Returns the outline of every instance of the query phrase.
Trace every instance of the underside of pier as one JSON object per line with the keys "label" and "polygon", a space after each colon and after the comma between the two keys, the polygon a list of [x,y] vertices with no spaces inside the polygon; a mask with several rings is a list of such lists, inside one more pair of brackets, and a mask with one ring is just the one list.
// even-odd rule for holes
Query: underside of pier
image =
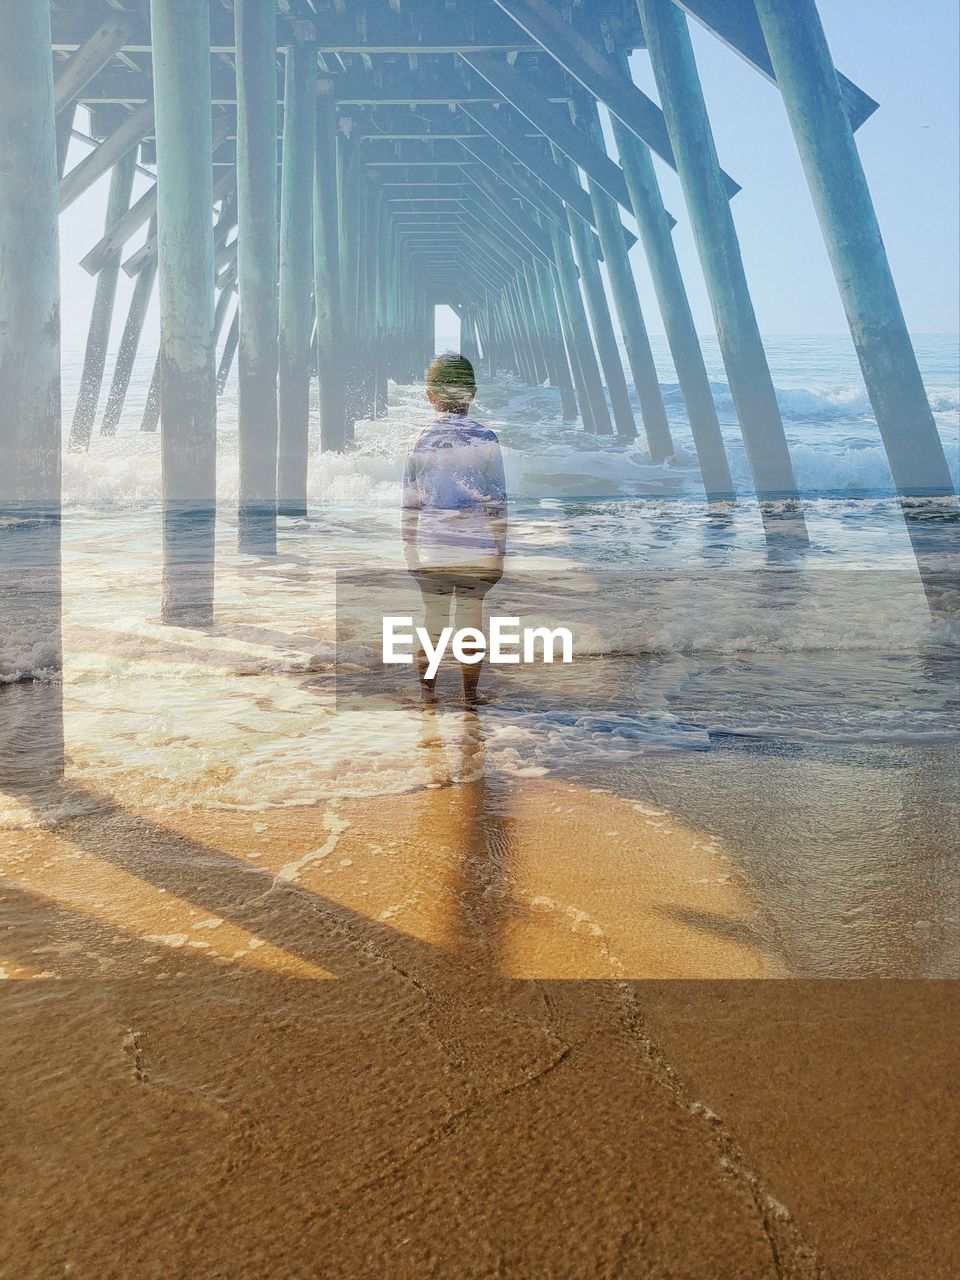
{"label": "underside of pier", "polygon": [[[908,500],[950,494],[949,475],[902,316],[853,135],[878,105],[833,66],[814,1],[733,0],[364,0],[0,0],[0,130],[5,170],[0,199],[0,369],[6,418],[0,436],[0,502],[57,502],[61,443],[57,324],[57,219],[93,184],[110,174],[105,226],[81,263],[98,280],[69,447],[84,450],[96,432],[116,433],[152,293],[159,289],[162,336],[142,430],[162,429],[167,620],[202,618],[211,611],[217,396],[239,362],[240,547],[267,554],[276,549],[276,515],[305,513],[312,377],[317,377],[321,449],[349,449],[355,422],[387,413],[387,380],[416,381],[433,353],[433,308],[448,304],[460,315],[463,352],[485,372],[556,387],[564,416],[591,432],[644,441],[653,463],[675,452],[643,317],[659,311],[687,411],[708,501],[733,500],[734,485],[671,232],[681,218],[691,225],[755,490],[766,512],[788,509],[796,535],[805,536],[793,467],[730,210],[739,187],[718,160],[687,24],[698,21],[782,91],[898,491]],[[119,273],[136,278],[109,389],[103,386]],[[666,210],[653,158],[677,171],[684,207]],[[652,296],[641,297],[629,256],[634,244],[648,263]],[[647,97],[632,77],[637,58],[649,60],[660,101]],[[136,172],[150,185],[132,200]]]}

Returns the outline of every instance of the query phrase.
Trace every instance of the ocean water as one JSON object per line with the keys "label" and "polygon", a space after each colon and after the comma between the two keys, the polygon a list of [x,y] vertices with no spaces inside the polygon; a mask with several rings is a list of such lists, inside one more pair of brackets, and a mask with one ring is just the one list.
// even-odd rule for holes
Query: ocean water
{"label": "ocean water", "polygon": [[[686,413],[664,338],[651,339],[677,454],[675,463],[650,467],[642,435],[633,446],[585,434],[577,423],[559,425],[557,396],[549,389],[506,400],[500,389],[480,388],[478,414],[492,418],[501,432],[512,500],[657,496],[702,501],[703,494]],[[884,498],[894,494],[890,472],[850,339],[844,335],[767,337],[765,343],[800,489],[811,500]],[[140,434],[139,426],[153,365],[152,357],[141,356],[135,369],[117,441],[95,439],[88,454],[64,456],[64,494],[66,505],[139,505],[159,497],[158,439]],[[414,388],[396,398],[391,416],[358,433],[359,450],[342,458],[314,456],[309,473],[309,494],[317,504],[351,506],[395,506],[404,449],[425,408]],[[960,481],[960,340],[956,335],[915,335],[913,343],[956,486]],[[743,496],[750,496],[752,484],[716,340],[704,337],[702,345],[736,485]],[[236,498],[236,374],[220,403],[219,424],[223,440],[218,492],[226,503]],[[64,430],[72,419],[83,353],[67,351],[63,360]],[[108,387],[111,369],[109,362],[103,384]]]}
{"label": "ocean water", "polygon": [[[809,544],[763,528],[715,343],[703,343],[740,501],[727,509],[706,507],[682,402],[662,339],[654,348],[677,452],[668,464],[650,465],[642,439],[626,445],[560,422],[556,393],[500,380],[480,389],[475,413],[501,435],[511,499],[509,570],[496,594],[496,611],[573,629],[576,659],[570,667],[490,669],[483,678],[491,700],[480,712],[486,771],[522,788],[524,778],[559,777],[666,807],[731,848],[766,939],[792,972],[815,974],[940,974],[960,972],[956,886],[958,617],[931,615],[851,344],[843,337],[772,337],[766,344],[804,504]],[[219,408],[216,623],[206,632],[160,624],[159,437],[138,430],[152,360],[137,365],[119,434],[64,457],[62,677],[56,673],[57,627],[1,649],[0,830],[53,824],[108,799],[129,808],[260,811],[429,789],[434,784],[409,667],[387,679],[348,584],[385,580],[400,570],[398,492],[406,447],[429,414],[418,387],[391,387],[389,416],[357,426],[357,446],[344,456],[311,455],[307,520],[281,520],[279,555],[269,561],[236,553],[236,388],[229,386]],[[960,361],[956,336],[918,335],[914,343],[956,484],[960,484]],[[939,570],[960,569],[957,526],[949,512],[931,517],[928,538]],[[64,432],[72,418],[82,356],[64,357]],[[441,711],[436,734],[456,754],[458,714]],[[32,754],[37,785],[3,787],[15,755],[20,779]],[[62,749],[68,786],[43,781]],[[445,669],[440,686],[452,695],[456,673]]]}

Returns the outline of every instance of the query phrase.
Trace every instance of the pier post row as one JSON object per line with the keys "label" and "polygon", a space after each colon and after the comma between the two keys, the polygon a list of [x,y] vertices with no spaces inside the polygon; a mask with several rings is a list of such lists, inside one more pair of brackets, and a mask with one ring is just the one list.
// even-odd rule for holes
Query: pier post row
{"label": "pier post row", "polygon": [[[734,486],[671,232],[682,218],[692,229],[750,470],[760,503],[788,509],[803,537],[795,473],[751,298],[731,208],[739,187],[718,156],[688,28],[697,21],[781,90],[898,492],[906,502],[951,494],[949,474],[907,332],[853,135],[879,105],[834,67],[813,0],[571,0],[30,0],[0,0],[0,384],[0,491],[4,505],[58,501],[60,444],[57,215],[110,173],[104,236],[86,248],[83,264],[97,279],[78,401],[68,442],[73,450],[117,429],[156,280],[162,331],[143,427],[162,431],[165,619],[200,622],[212,617],[217,398],[239,358],[239,546],[262,555],[276,551],[278,514],[305,514],[312,376],[318,378],[318,433],[324,451],[349,448],[355,422],[387,413],[387,381],[417,379],[432,352],[433,307],[446,303],[460,315],[463,347],[484,370],[558,388],[564,418],[595,432],[641,437],[655,462],[674,452],[643,316],[659,311],[690,422],[708,500],[733,499]],[[118,275],[137,277],[109,388],[103,389]],[[677,171],[683,207],[666,210],[652,158]],[[641,298],[628,254],[634,245],[648,266],[653,296]],[[659,104],[637,86],[630,59],[650,62]],[[135,172],[150,176],[148,191],[130,203]]]}

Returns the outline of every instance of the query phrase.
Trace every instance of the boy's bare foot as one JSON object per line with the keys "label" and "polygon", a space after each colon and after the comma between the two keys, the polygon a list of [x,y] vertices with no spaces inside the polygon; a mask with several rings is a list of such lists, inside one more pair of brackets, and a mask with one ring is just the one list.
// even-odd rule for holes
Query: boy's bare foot
{"label": "boy's bare foot", "polygon": [[461,662],[462,693],[461,704],[465,706],[477,706],[481,696],[477,693],[482,663],[469,664]]}
{"label": "boy's bare foot", "polygon": [[420,683],[421,702],[425,705],[432,705],[437,702],[436,683],[437,675],[428,680],[426,675],[429,664],[426,654],[418,653],[416,661],[417,665],[418,676]]}

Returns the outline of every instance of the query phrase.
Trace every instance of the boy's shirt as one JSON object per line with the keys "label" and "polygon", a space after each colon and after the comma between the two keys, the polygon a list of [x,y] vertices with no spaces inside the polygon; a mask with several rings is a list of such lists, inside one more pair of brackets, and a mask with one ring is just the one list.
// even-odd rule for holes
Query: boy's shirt
{"label": "boy's shirt", "polygon": [[494,535],[493,520],[506,514],[506,490],[503,463],[498,438],[494,432],[463,415],[443,414],[420,434],[407,455],[403,486],[403,509],[419,511],[417,546],[420,563],[427,566],[483,565],[503,553]]}

